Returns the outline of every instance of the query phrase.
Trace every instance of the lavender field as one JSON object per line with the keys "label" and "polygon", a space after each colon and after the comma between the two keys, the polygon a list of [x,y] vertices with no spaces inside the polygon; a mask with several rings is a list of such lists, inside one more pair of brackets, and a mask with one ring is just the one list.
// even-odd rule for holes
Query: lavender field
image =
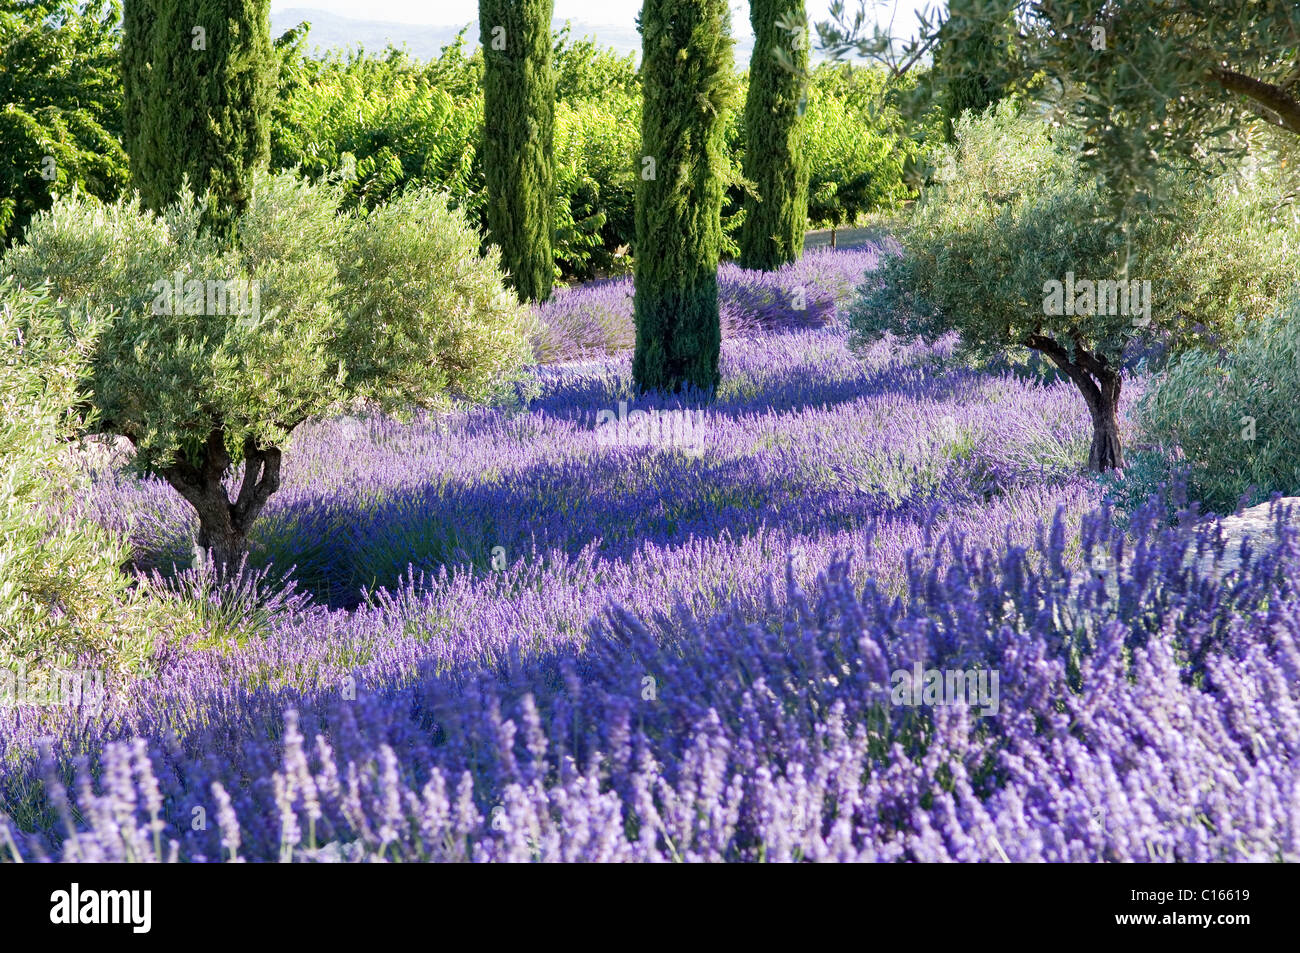
{"label": "lavender field", "polygon": [[[168,486],[97,463],[82,509],[130,539],[138,573],[209,607],[209,638],[162,653],[155,677],[115,682],[101,710],[0,708],[0,854],[64,860],[1243,861],[1300,860],[1300,610],[1291,537],[1222,581],[1186,568],[1188,551],[1214,546],[1214,527],[1167,529],[1153,507],[1119,527],[1079,461],[1087,452],[1086,411],[1069,385],[959,363],[949,341],[930,346],[889,339],[853,354],[839,311],[880,250],[809,253],[799,265],[763,277],[724,267],[722,391],[712,403],[637,399],[630,381],[630,305],[619,282],[565,292],[539,310],[538,358],[514,405],[395,420],[360,413],[300,428],[286,454],[286,478],[253,536],[254,581],[212,592],[188,561],[191,512]],[[894,673],[928,670],[996,672],[993,708],[897,702]]]}

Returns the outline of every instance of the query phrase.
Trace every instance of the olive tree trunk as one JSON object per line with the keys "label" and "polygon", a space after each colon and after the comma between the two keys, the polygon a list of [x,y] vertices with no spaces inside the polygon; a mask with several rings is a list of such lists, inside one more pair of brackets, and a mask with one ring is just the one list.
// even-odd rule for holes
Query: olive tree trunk
{"label": "olive tree trunk", "polygon": [[1033,334],[1024,342],[1027,346],[1044,354],[1074,383],[1084,398],[1090,413],[1093,431],[1087,464],[1092,471],[1100,472],[1125,467],[1118,417],[1122,380],[1120,371],[1108,363],[1105,357],[1093,353],[1076,341],[1072,353],[1053,338]]}
{"label": "olive tree trunk", "polygon": [[162,476],[194,509],[200,521],[196,542],[203,559],[210,562],[222,575],[239,568],[248,551],[248,530],[279,486],[281,453],[277,447],[260,448],[250,436],[244,443],[244,472],[236,499],[230,500],[223,480],[233,462],[225,446],[225,433],[219,429],[209,433],[199,462],[177,461],[163,471]]}

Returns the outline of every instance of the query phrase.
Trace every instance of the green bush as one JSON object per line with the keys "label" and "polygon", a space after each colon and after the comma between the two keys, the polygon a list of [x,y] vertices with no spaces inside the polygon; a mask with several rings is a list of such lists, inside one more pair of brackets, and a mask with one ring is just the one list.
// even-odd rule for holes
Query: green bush
{"label": "green bush", "polygon": [[80,477],[72,456],[73,438],[91,423],[80,411],[88,358],[109,316],[82,320],[76,337],[68,338],[63,313],[44,290],[28,292],[8,280],[0,282],[0,669],[24,669],[29,683],[39,690],[58,671],[93,666],[117,675],[147,672],[157,643],[196,632],[193,620],[174,601],[150,599],[119,570],[126,557],[125,545],[96,525],[77,518],[68,507]]}
{"label": "green bush", "polygon": [[[199,544],[227,566],[246,550],[247,530],[279,484],[280,448],[297,424],[363,398],[389,410],[445,406],[453,397],[482,398],[524,361],[529,333],[526,313],[506,293],[495,256],[478,256],[478,235],[440,194],[417,189],[367,214],[339,214],[340,190],[283,174],[258,178],[253,200],[239,220],[235,248],[219,247],[200,226],[201,208],[191,194],[156,217],[126,199],[107,206],[80,198],[65,199],[33,220],[24,244],[9,250],[0,267],[31,289],[49,281],[74,325],[80,315],[119,312],[98,339],[91,365],[90,390],[99,428],[131,439],[139,467],[162,476],[196,509],[200,524]],[[221,480],[243,460],[244,482],[234,503]]]}
{"label": "green bush", "polygon": [[897,134],[902,120],[890,103],[880,70],[822,66],[813,71],[808,91],[804,129],[804,148],[810,170],[808,213],[811,226],[835,229],[853,223],[861,214],[895,208],[911,194],[904,177],[907,167],[920,158],[919,146]]}
{"label": "green bush", "polygon": [[1180,449],[1187,462],[1190,492],[1209,508],[1219,512],[1231,511],[1244,495],[1249,503],[1263,502],[1274,492],[1300,496],[1300,299],[1294,298],[1274,315],[1243,330],[1236,342],[1222,354],[1198,348],[1185,353],[1148,392],[1139,408],[1140,420],[1150,437],[1166,447]]}
{"label": "green bush", "polygon": [[1234,335],[1245,333],[1256,322],[1279,312],[1287,302],[1296,279],[1295,251],[1300,245],[1300,219],[1295,202],[1300,186],[1295,171],[1300,149],[1264,140],[1241,167],[1233,167],[1195,191],[1188,205],[1186,225],[1168,252],[1168,260],[1153,269],[1171,276],[1170,294],[1176,296],[1171,309],[1172,332],[1179,340],[1214,347],[1230,343]]}
{"label": "green bush", "polygon": [[482,174],[478,164],[483,118],[481,93],[458,99],[453,91],[435,84],[446,79],[441,72],[434,75],[395,51],[383,58],[354,54],[345,58],[335,55],[322,62],[297,66],[290,92],[278,106],[272,133],[272,168],[298,170],[311,181],[319,182],[343,169],[344,208],[373,208],[411,184],[426,184],[449,191],[457,203],[478,216],[481,204]]}
{"label": "green bush", "polygon": [[575,40],[571,34],[571,25],[567,22],[554,35],[553,66],[556,76],[556,98],[560,103],[594,102],[605,101],[612,97],[639,97],[640,89],[635,53],[620,54],[611,49],[600,46],[597,41],[589,37]]}
{"label": "green bush", "polygon": [[114,198],[128,181],[127,157],[120,140],[123,103],[118,61],[122,10],[119,2],[27,2],[0,0],[0,250],[18,236],[33,214],[50,206],[54,196],[75,187],[107,199]]}
{"label": "green bush", "polygon": [[342,331],[334,347],[346,358],[350,393],[402,414],[413,406],[444,408],[451,396],[476,402],[496,398],[531,356],[532,315],[505,290],[495,249],[480,257],[478,235],[450,205],[446,194],[418,188],[349,223],[338,254]]}
{"label": "green bush", "polygon": [[601,102],[589,102],[578,105],[560,104],[556,113],[555,149],[556,167],[555,254],[560,276],[580,280],[626,272],[630,267],[629,254],[635,231],[635,186],[639,147],[638,127],[640,106],[628,96]]}
{"label": "green bush", "polygon": [[805,118],[805,147],[810,168],[808,213],[811,225],[835,229],[853,222],[863,213],[896,207],[907,195],[903,180],[903,155],[896,140],[860,122],[844,101],[830,96],[815,87],[809,93],[807,114]]}

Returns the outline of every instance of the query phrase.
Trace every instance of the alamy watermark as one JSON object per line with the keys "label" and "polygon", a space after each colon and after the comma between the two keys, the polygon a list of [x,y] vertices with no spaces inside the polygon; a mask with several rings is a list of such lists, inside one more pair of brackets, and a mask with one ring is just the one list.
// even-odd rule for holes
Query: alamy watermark
{"label": "alamy watermark", "polygon": [[628,401],[620,401],[618,410],[607,409],[597,412],[596,433],[598,443],[603,446],[642,446],[673,447],[692,454],[700,454],[704,447],[706,427],[705,411],[701,410],[628,410]]}
{"label": "alamy watermark", "polygon": [[56,890],[50,894],[51,907],[49,918],[51,923],[57,925],[128,925],[134,934],[150,933],[152,890],[133,889],[129,890],[83,889],[74,881],[67,890]]}
{"label": "alamy watermark", "polygon": [[183,273],[178,272],[173,276],[157,280],[151,287],[154,297],[151,312],[155,315],[181,315],[238,316],[242,325],[256,324],[261,319],[260,282],[245,279],[211,280],[185,279]]}
{"label": "alamy watermark", "polygon": [[1076,279],[1074,272],[1070,270],[1063,281],[1052,279],[1043,284],[1043,313],[1052,316],[1091,316],[1095,315],[1132,316],[1134,326],[1146,327],[1151,321],[1151,281],[1146,279],[1116,280]]}
{"label": "alamy watermark", "polygon": [[931,669],[923,670],[920,662],[916,662],[912,670],[900,669],[891,673],[891,702],[896,705],[916,706],[942,706],[963,704],[977,711],[980,717],[996,715],[999,709],[999,672],[995,669]]}
{"label": "alamy watermark", "polygon": [[93,670],[69,669],[53,669],[39,678],[30,677],[25,663],[20,663],[15,671],[0,667],[0,707],[60,707],[79,708],[97,713],[103,706],[107,693],[103,672]]}

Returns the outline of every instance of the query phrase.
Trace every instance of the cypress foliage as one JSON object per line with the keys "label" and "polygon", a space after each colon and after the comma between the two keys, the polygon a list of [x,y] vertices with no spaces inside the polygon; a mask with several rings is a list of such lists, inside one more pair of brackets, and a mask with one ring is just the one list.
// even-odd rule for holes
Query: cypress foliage
{"label": "cypress foliage", "polygon": [[938,85],[937,98],[944,117],[945,138],[950,142],[955,141],[955,123],[967,109],[979,114],[1005,97],[1016,72],[1015,53],[1016,24],[1014,0],[949,0],[949,16],[939,31],[940,41],[934,60],[931,80]]}
{"label": "cypress foliage", "polygon": [[139,169],[143,168],[142,142],[143,120],[149,85],[150,67],[153,55],[155,17],[153,0],[125,0],[123,11],[123,34],[120,62],[123,84],[123,113],[122,120],[123,142],[132,170],[132,185],[137,189],[143,189]]}
{"label": "cypress foliage", "polygon": [[717,271],[722,240],[721,213],[727,159],[724,150],[725,117],[735,92],[727,0],[645,0],[640,25],[643,38],[642,164],[636,194],[635,297],[636,347],[632,366],[637,390],[677,392],[687,385],[712,393],[717,387],[721,335],[718,298]]}
{"label": "cypress foliage", "polygon": [[[741,267],[768,271],[799,259],[808,222],[809,167],[802,148],[803,121],[800,107],[809,60],[808,35],[804,0],[750,0],[750,12],[756,41],[750,67],[749,86],[745,112],[746,148],[744,165],[745,175],[756,187],[759,196],[746,198],[746,215],[739,238]],[[789,28],[796,22],[801,25],[796,32]]]}
{"label": "cypress foliage", "polygon": [[485,59],[484,88],[485,133],[483,162],[487,193],[487,221],[490,240],[501,248],[502,262],[521,301],[541,301],[550,296],[554,276],[553,241],[555,80],[551,62],[553,0],[479,0],[481,39]]}
{"label": "cypress foliage", "polygon": [[125,105],[124,136],[134,185],[146,206],[158,210],[175,199],[186,176],[195,193],[211,190],[205,218],[212,229],[226,233],[249,199],[253,171],[269,162],[269,116],[275,80],[270,41],[269,0],[125,0],[122,66]]}

